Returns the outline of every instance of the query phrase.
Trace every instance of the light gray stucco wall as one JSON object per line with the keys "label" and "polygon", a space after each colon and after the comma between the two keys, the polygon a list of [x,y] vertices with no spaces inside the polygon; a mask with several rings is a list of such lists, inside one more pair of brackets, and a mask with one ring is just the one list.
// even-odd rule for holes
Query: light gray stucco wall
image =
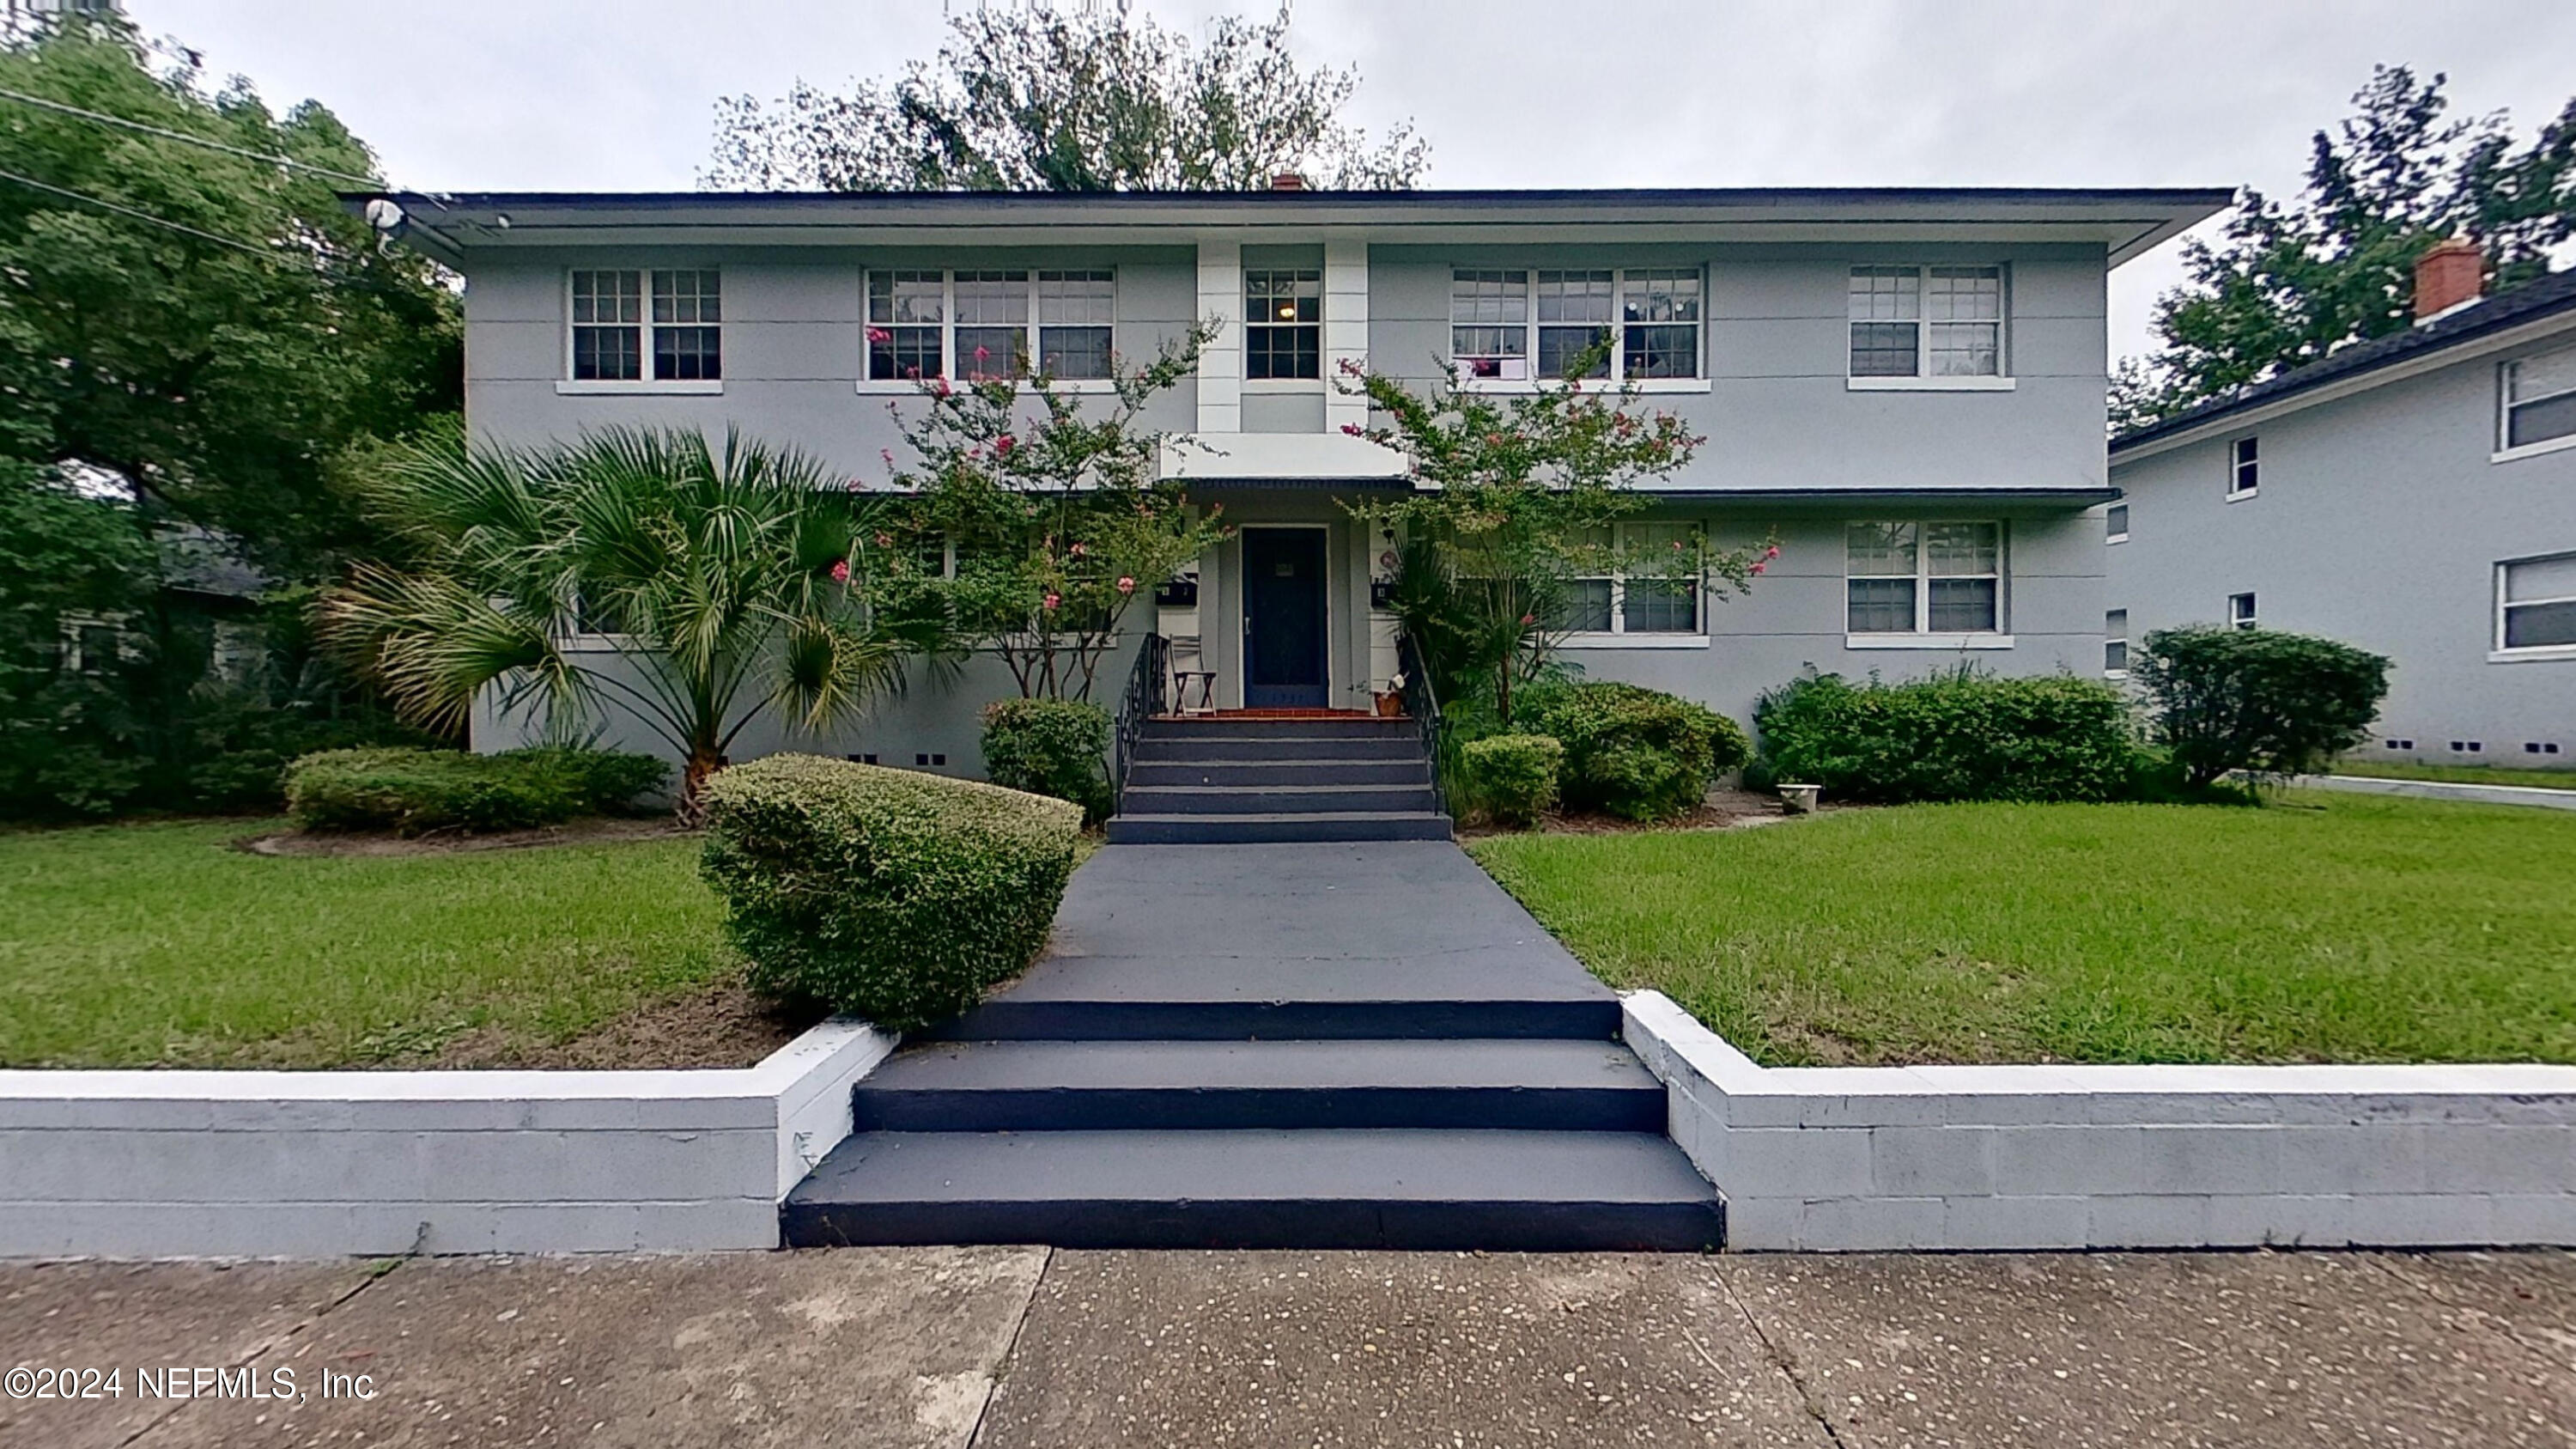
{"label": "light gray stucco wall", "polygon": [[[2127,608],[2132,641],[2154,629],[2223,619],[2229,594],[2254,591],[2261,625],[2329,636],[2390,656],[2391,686],[2375,736],[2355,757],[2517,766],[2576,764],[2576,658],[2492,663],[2497,562],[2576,549],[2576,449],[2495,463],[2498,357],[2470,360],[2114,467],[2113,482],[2127,492],[2129,541],[2106,546],[2105,608]],[[2253,498],[2226,501],[2228,444],[2248,433],[2259,438],[2260,484]],[[2525,744],[2555,742],[2558,755],[2527,753]],[[2477,753],[2449,749],[2454,741],[2482,743]],[[2413,750],[2390,749],[2391,740],[2413,739]]]}

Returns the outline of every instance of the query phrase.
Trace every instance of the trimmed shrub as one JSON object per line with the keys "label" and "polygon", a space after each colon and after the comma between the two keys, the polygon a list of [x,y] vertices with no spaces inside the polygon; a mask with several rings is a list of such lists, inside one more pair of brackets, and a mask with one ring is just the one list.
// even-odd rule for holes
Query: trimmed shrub
{"label": "trimmed shrub", "polygon": [[670,773],[664,762],[646,755],[556,748],[529,749],[489,755],[417,748],[367,748],[323,751],[302,756],[287,768],[285,780],[289,815],[300,828],[315,830],[388,830],[411,836],[435,830],[490,831],[531,828],[628,808],[637,796],[660,789]]}
{"label": "trimmed shrub", "polygon": [[1514,712],[1521,722],[1560,741],[1565,749],[1559,787],[1567,805],[1642,821],[1670,819],[1699,806],[1716,775],[1743,764],[1749,752],[1743,731],[1731,720],[1699,704],[1665,693],[1618,682],[1595,681],[1543,686],[1530,692]]}
{"label": "trimmed shrub", "polygon": [[1516,828],[1532,827],[1558,799],[1559,775],[1565,752],[1563,744],[1552,736],[1537,734],[1505,734],[1474,740],[1463,746],[1462,757],[1471,797],[1477,807],[1497,823]]}
{"label": "trimmed shrub", "polygon": [[2333,640],[2283,631],[2196,626],[2147,634],[2131,674],[2150,702],[2157,734],[2186,783],[2205,787],[2235,770],[2279,776],[2316,772],[2328,760],[2365,739],[2387,687],[2389,659]]}
{"label": "trimmed shrub", "polygon": [[1099,822],[1111,812],[1112,796],[1104,765],[1112,721],[1100,707],[1084,702],[1038,699],[1011,699],[988,704],[982,712],[982,749],[987,777],[996,785],[1073,802],[1082,806],[1086,825]]}
{"label": "trimmed shrub", "polygon": [[1756,775],[1768,783],[1814,783],[1830,798],[1887,803],[1926,801],[2101,801],[2128,797],[2138,765],[2127,700],[2110,684],[2067,676],[2004,678],[1963,669],[1916,682],[1854,684],[1832,674],[1805,677],[1764,695],[1755,708],[1762,753]]}
{"label": "trimmed shrub", "polygon": [[800,755],[777,755],[721,771],[709,780],[703,872],[726,902],[728,933],[750,962],[753,985],[772,996],[813,1001],[899,1031],[948,1018],[977,1003],[986,988],[1028,967],[1040,952],[1073,865],[1082,812],[1072,803],[981,783]]}

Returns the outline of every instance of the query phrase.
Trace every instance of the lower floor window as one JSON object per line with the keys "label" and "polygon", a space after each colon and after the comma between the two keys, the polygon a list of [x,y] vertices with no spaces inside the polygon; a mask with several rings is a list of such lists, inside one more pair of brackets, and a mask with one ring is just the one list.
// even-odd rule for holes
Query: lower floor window
{"label": "lower floor window", "polygon": [[2001,633],[2003,527],[1999,522],[1897,521],[1847,524],[1847,631],[1854,634]]}
{"label": "lower floor window", "polygon": [[2125,675],[2128,668],[2128,618],[2126,610],[2109,610],[2105,616],[2103,666],[2107,675]]}
{"label": "lower floor window", "polygon": [[2499,567],[2497,646],[2501,650],[2576,646],[2576,553],[2503,563]]}
{"label": "lower floor window", "polygon": [[[1582,543],[1620,561],[1638,560],[1635,569],[1616,565],[1611,573],[1570,579],[1559,622],[1564,630],[1581,633],[1696,635],[1701,632],[1700,610],[1703,580],[1698,570],[1700,543],[1697,526],[1685,523],[1624,523],[1596,533]],[[1665,554],[1687,555],[1682,574],[1646,573],[1645,559],[1661,560]]]}
{"label": "lower floor window", "polygon": [[2227,615],[2230,628],[2253,630],[2258,624],[2256,593],[2246,592],[2229,595]]}

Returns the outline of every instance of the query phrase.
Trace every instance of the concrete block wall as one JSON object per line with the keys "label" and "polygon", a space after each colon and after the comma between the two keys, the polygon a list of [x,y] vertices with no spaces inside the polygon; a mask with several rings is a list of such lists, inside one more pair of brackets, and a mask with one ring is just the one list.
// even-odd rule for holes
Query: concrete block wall
{"label": "concrete block wall", "polygon": [[2538,1065],[2302,1067],[2070,1066],[1766,1069],[1754,1063],[1657,992],[1626,998],[1625,1038],[1668,1087],[1671,1136],[1726,1196],[1729,1247],[1762,1250],[2002,1249],[2302,1246],[2576,1245],[2576,1067]]}
{"label": "concrete block wall", "polygon": [[0,1071],[0,1256],[320,1256],[412,1253],[680,1251],[776,1247],[779,1199],[850,1130],[850,1085],[892,1050],[894,1039],[862,1023],[833,1021],[813,1029],[754,1068],[736,1070],[404,1072]]}

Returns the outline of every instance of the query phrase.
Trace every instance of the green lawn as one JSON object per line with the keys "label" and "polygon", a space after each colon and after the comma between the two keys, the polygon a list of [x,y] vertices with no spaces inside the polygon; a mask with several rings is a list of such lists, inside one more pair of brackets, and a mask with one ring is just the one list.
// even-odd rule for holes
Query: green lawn
{"label": "green lawn", "polygon": [[1610,984],[1660,989],[1756,1059],[1771,1064],[1966,1062],[2576,1061],[2576,813],[2305,792],[2272,807],[1958,805],[1838,812],[1813,820],[1733,832],[1494,836],[1471,847],[1489,870]]}
{"label": "green lawn", "polygon": [[2576,769],[2532,769],[2490,766],[2427,764],[2346,760],[2333,763],[2328,773],[2394,779],[2566,789],[2576,789]]}
{"label": "green lawn", "polygon": [[640,1003],[711,980],[729,969],[715,900],[697,876],[697,842],[668,839],[390,858],[267,857],[232,850],[228,842],[262,828],[252,821],[140,825],[0,834],[0,1066],[325,1066],[397,1059],[479,1026],[547,1042],[571,1037]]}

